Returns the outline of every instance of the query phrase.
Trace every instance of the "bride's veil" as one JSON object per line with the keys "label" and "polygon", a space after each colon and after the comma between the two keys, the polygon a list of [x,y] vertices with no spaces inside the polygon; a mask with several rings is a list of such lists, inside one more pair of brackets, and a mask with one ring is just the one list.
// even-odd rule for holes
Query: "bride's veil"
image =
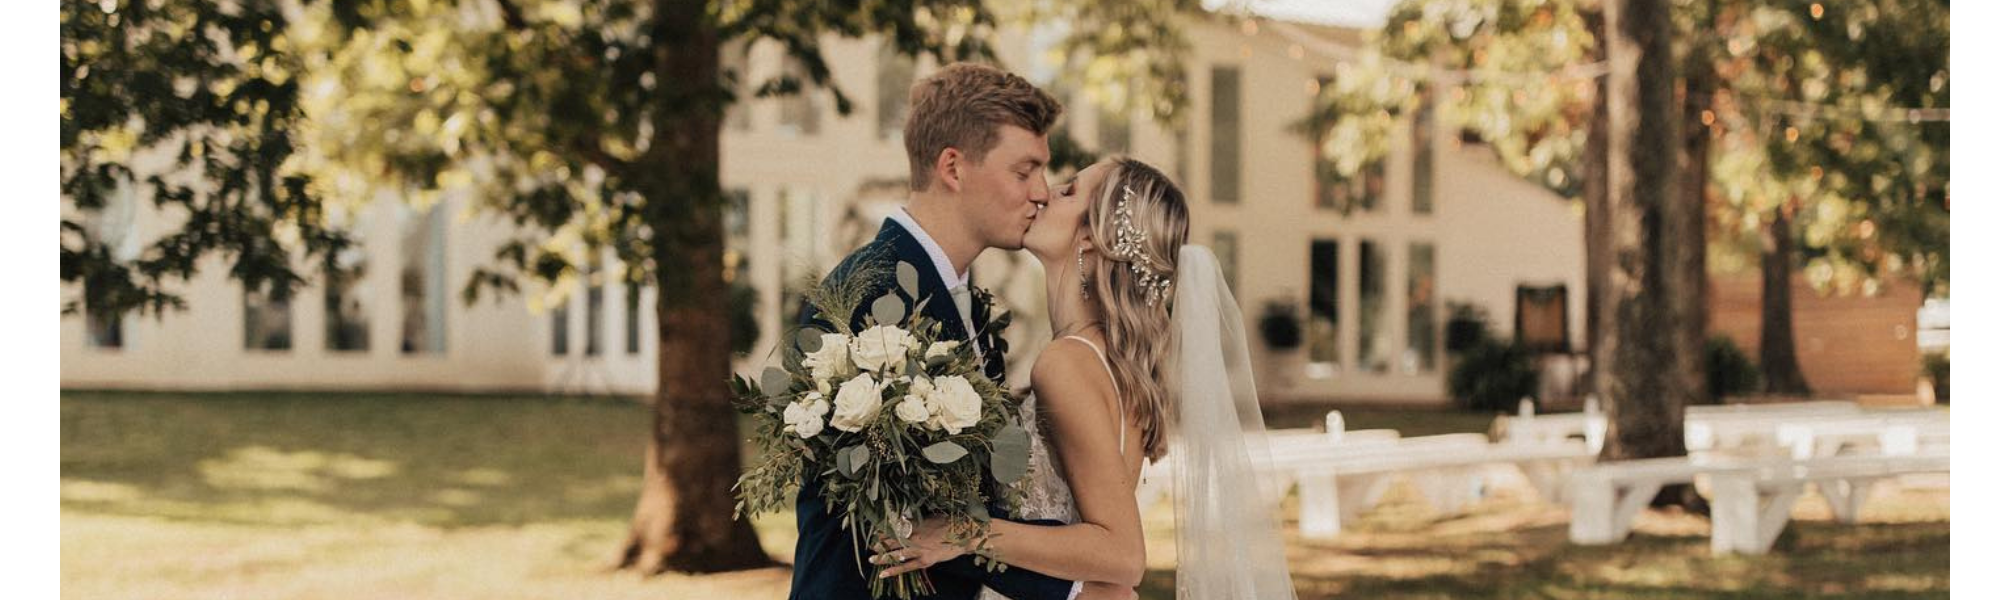
{"label": "bride's veil", "polygon": [[1168,457],[1173,480],[1178,561],[1176,584],[1178,599],[1295,599],[1282,539],[1277,523],[1278,492],[1260,477],[1258,466],[1270,463],[1264,425],[1251,370],[1248,343],[1239,307],[1224,281],[1218,261],[1208,248],[1185,244],[1180,250],[1172,321],[1178,347],[1170,374],[1179,393]]}

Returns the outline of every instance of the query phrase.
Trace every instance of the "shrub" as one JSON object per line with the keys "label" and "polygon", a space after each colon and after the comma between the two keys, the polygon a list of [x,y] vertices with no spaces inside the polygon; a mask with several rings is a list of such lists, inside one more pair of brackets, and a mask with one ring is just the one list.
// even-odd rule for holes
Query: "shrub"
{"label": "shrub", "polygon": [[1710,338],[1705,346],[1704,360],[1708,389],[1707,400],[1712,404],[1720,404],[1726,396],[1748,394],[1757,391],[1762,376],[1756,363],[1727,337],[1717,336]]}
{"label": "shrub", "polygon": [[1538,385],[1538,374],[1533,367],[1531,353],[1518,343],[1489,339],[1482,339],[1460,353],[1449,374],[1449,389],[1453,397],[1464,409],[1484,411],[1509,411],[1514,409],[1521,398],[1532,396]]}
{"label": "shrub", "polygon": [[1259,321],[1260,332],[1267,346],[1276,351],[1288,351],[1298,348],[1302,342],[1302,329],[1296,304],[1290,301],[1269,301],[1265,306],[1263,314]]}
{"label": "shrub", "polygon": [[1933,383],[1936,400],[1943,404],[1949,404],[1949,377],[1950,359],[1948,354],[1942,353],[1928,353],[1923,356],[1922,363],[1922,368],[1925,374],[1929,376]]}

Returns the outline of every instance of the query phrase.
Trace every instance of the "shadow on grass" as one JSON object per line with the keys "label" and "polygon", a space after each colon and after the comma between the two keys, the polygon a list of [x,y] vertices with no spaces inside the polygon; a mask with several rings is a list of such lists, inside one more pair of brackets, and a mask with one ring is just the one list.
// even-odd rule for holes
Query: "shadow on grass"
{"label": "shadow on grass", "polygon": [[638,490],[650,419],[647,407],[628,399],[570,399],[402,394],[64,392],[61,407],[61,475],[65,510],[251,524],[287,524],[391,520],[445,527],[628,518]]}
{"label": "shadow on grass", "polygon": [[[1569,546],[1565,526],[1555,525],[1467,536],[1430,537],[1431,543],[1345,545],[1292,542],[1290,565],[1299,598],[1467,599],[1586,598],[1624,599],[1769,598],[1828,598],[1896,599],[1949,597],[1949,522],[1844,525],[1828,522],[1793,523],[1771,555],[1755,557],[1710,557],[1707,537],[1637,535],[1620,545],[1597,547]],[[1148,573],[1139,591],[1142,599],[1173,600],[1174,572],[1157,568]]]}

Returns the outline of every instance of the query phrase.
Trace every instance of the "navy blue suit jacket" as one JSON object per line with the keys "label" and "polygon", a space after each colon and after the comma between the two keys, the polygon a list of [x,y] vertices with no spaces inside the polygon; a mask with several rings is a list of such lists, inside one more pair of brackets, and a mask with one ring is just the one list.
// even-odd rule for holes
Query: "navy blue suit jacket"
{"label": "navy blue suit jacket", "polygon": [[[857,548],[853,534],[842,529],[838,515],[830,512],[811,473],[800,488],[796,508],[799,537],[795,552],[791,600],[864,600],[868,598],[867,559],[874,554],[864,545]],[[890,277],[869,291],[856,314],[849,320],[857,330],[876,298],[884,294],[898,294],[913,308],[924,298],[930,298],[923,315],[941,325],[940,339],[969,340],[968,328],[952,300],[949,290],[920,242],[894,220],[885,220],[877,237],[844,260],[826,278],[832,282],[864,267],[894,273],[896,261],[906,262],[915,267],[919,277],[919,298],[909,298]],[[929,568],[929,575],[938,593],[927,598],[942,600],[972,600],[983,585],[1017,600],[1066,600],[1074,583],[1012,566],[1002,573],[989,573],[968,555]],[[1004,387],[1004,344],[982,338],[986,374]],[[809,303],[800,308],[799,325],[817,324],[830,332],[832,327]],[[984,324],[992,317],[975,301],[972,332],[985,334]],[[1008,518],[1001,506],[991,505],[988,510],[995,519]],[[1054,521],[1035,521],[1039,524],[1059,525]]]}

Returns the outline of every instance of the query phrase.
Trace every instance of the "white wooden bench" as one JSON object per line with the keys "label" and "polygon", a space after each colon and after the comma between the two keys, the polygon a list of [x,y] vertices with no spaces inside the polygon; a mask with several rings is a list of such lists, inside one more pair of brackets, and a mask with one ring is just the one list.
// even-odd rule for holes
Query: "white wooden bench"
{"label": "white wooden bench", "polygon": [[1792,461],[1719,471],[1711,474],[1712,553],[1718,555],[1733,553],[1766,554],[1788,522],[1793,505],[1809,483],[1815,486],[1827,500],[1837,521],[1849,524],[1856,522],[1873,484],[1881,479],[1910,474],[1950,472],[1950,460],[1947,454],[1932,454],[1893,456],[1842,456]]}
{"label": "white wooden bench", "polygon": [[1942,414],[1929,415],[1900,415],[1786,423],[1779,424],[1774,434],[1777,445],[1788,450],[1791,457],[1797,459],[1834,456],[1849,453],[1892,455],[1910,455],[1926,451],[1949,452],[1949,418]]}
{"label": "white wooden bench", "polygon": [[1401,477],[1409,477],[1425,498],[1441,512],[1456,512],[1475,499],[1484,485],[1483,469],[1495,465],[1510,465],[1520,469],[1544,496],[1553,500],[1559,498],[1566,473],[1595,460],[1595,454],[1579,442],[1528,445],[1475,442],[1456,435],[1427,444],[1407,445],[1297,458],[1286,464],[1293,469],[1299,486],[1301,535],[1318,540],[1337,536],[1343,526],[1376,504],[1392,483]]}
{"label": "white wooden bench", "polygon": [[[1259,481],[1270,488],[1271,497],[1281,497],[1294,481],[1290,469],[1275,468],[1268,459],[1305,453],[1324,452],[1327,447],[1378,446],[1397,443],[1401,438],[1400,433],[1391,429],[1346,430],[1343,416],[1338,410],[1329,412],[1325,419],[1327,430],[1304,428],[1269,430],[1261,440],[1249,440],[1252,460],[1264,477]],[[1141,480],[1135,491],[1141,508],[1146,508],[1171,493],[1172,477],[1177,457],[1170,453],[1157,462],[1149,462],[1142,467]]]}
{"label": "white wooden bench", "polygon": [[1880,479],[1899,475],[1948,471],[1949,456],[1941,454],[1897,456],[1842,456],[1806,459],[1714,460],[1686,457],[1635,460],[1601,464],[1573,473],[1568,488],[1571,507],[1570,540],[1585,545],[1613,544],[1628,537],[1637,515],[1666,484],[1693,484],[1698,476],[1710,478],[1713,553],[1741,552],[1759,554],[1767,551],[1790,517],[1791,507],[1807,482],[1818,486],[1841,522],[1852,522],[1858,515],[1869,485]]}
{"label": "white wooden bench", "polygon": [[[1921,425],[1948,422],[1948,414],[1937,410],[1858,410],[1852,411],[1796,412],[1789,414],[1757,414],[1688,416],[1685,426],[1687,451],[1695,454],[1714,452],[1749,458],[1768,456],[1794,455],[1793,445],[1786,442],[1797,438],[1797,432],[1820,426],[1860,433],[1897,424]],[[1793,431],[1781,439],[1780,429],[1789,427]]]}

